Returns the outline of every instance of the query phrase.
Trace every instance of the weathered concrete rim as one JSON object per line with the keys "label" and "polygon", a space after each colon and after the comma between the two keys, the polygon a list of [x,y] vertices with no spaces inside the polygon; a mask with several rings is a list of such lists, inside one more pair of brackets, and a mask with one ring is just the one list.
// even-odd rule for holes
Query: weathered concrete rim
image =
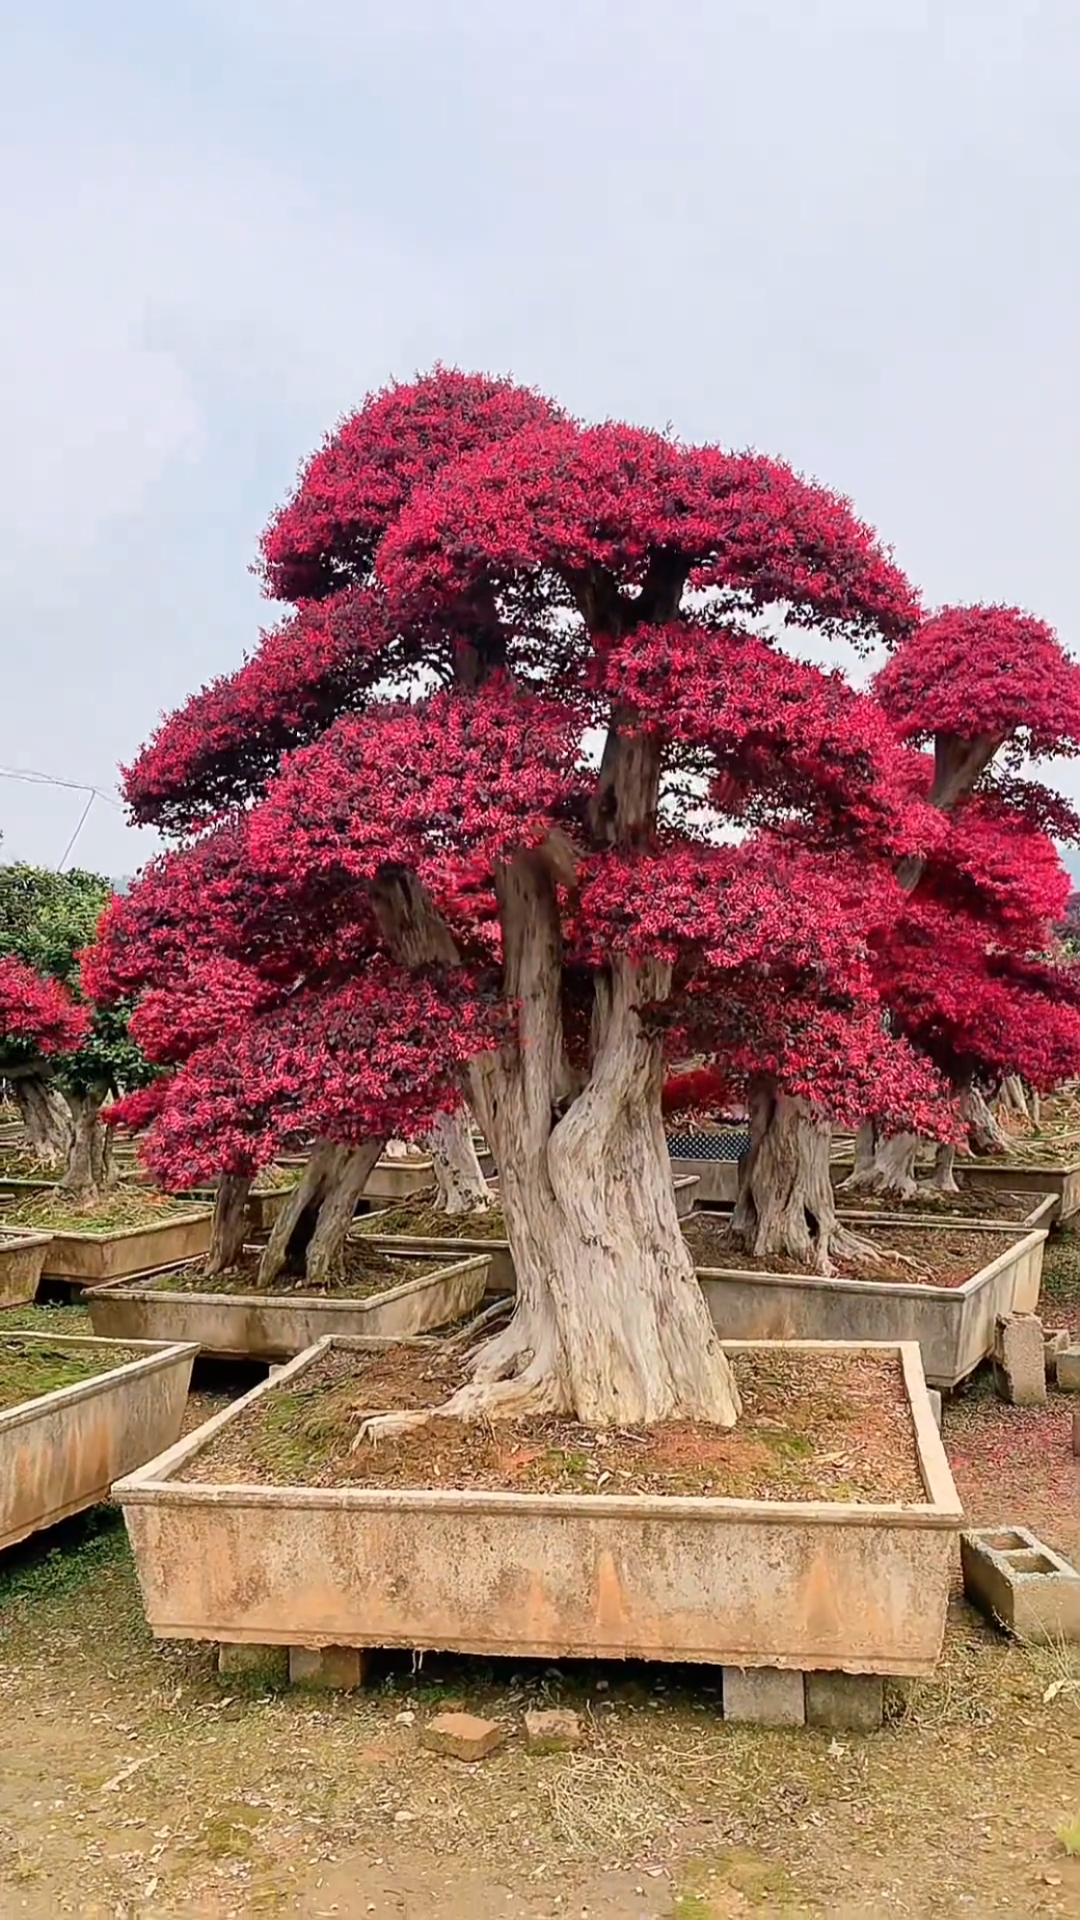
{"label": "weathered concrete rim", "polygon": [[[203,1305],[269,1308],[276,1311],[287,1311],[301,1304],[313,1304],[322,1311],[355,1313],[420,1294],[436,1282],[475,1272],[485,1261],[485,1256],[470,1257],[440,1266],[436,1264],[437,1255],[432,1255],[432,1271],[375,1294],[337,1300],[318,1293],[294,1292],[281,1296],[264,1293],[246,1294],[148,1288],[142,1284],[150,1274],[123,1277],[84,1289],[84,1299],[107,1294],[152,1301],[182,1299],[187,1302]],[[183,1262],[154,1270],[158,1273],[175,1271]],[[365,1236],[373,1245],[375,1236]],[[328,1335],[324,1339],[344,1337]]]}
{"label": "weathered concrete rim", "polygon": [[999,1233],[1003,1231],[1032,1231],[1041,1227],[1044,1219],[1053,1218],[1060,1197],[1052,1192],[1028,1195],[1021,1192],[1019,1198],[1033,1198],[1034,1204],[1028,1214],[1017,1220],[993,1220],[985,1216],[969,1217],[957,1212],[927,1213],[909,1212],[899,1209],[888,1211],[841,1207],[837,1210],[839,1221],[873,1225],[947,1227],[987,1233]]}
{"label": "weathered concrete rim", "polygon": [[913,1504],[767,1501],[719,1497],[519,1494],[449,1489],[371,1489],[193,1483],[176,1480],[178,1470],[270,1391],[279,1389],[315,1364],[332,1346],[357,1352],[399,1343],[394,1341],[327,1335],[163,1454],[113,1485],[113,1497],[125,1502],[198,1506],[225,1504],[247,1508],[269,1507],[366,1511],[452,1511],[606,1518],[662,1519],[667,1516],[721,1523],[733,1519],[763,1525],[793,1521],[826,1526],[957,1527],[963,1516],[942,1442],[931,1412],[918,1343],[891,1341],[721,1341],[725,1353],[766,1351],[888,1353],[899,1356],[912,1415],[918,1460],[927,1500]]}
{"label": "weathered concrete rim", "polygon": [[54,1236],[46,1230],[42,1230],[17,1227],[8,1229],[0,1226],[0,1252],[19,1250],[23,1248],[49,1244]]}
{"label": "weathered concrete rim", "polygon": [[212,1207],[202,1206],[169,1214],[157,1219],[152,1219],[134,1227],[81,1231],[74,1229],[42,1229],[52,1241],[61,1243],[69,1241],[98,1245],[107,1241],[123,1241],[167,1228],[172,1228],[204,1220],[212,1214]]}
{"label": "weathered concrete rim", "polygon": [[14,1328],[5,1333],[0,1326],[0,1336],[52,1348],[59,1346],[100,1349],[104,1360],[109,1351],[144,1349],[138,1358],[101,1371],[86,1380],[42,1394],[0,1413],[0,1436],[40,1416],[43,1410],[68,1405],[96,1397],[109,1389],[119,1379],[156,1373],[188,1359],[192,1363],[200,1351],[196,1342],[170,1343],[133,1340],[115,1340],[87,1334],[55,1334]]}
{"label": "weathered concrete rim", "polygon": [[[789,1287],[806,1290],[845,1293],[860,1297],[877,1297],[931,1298],[937,1300],[964,1299],[988,1285],[1007,1265],[1046,1241],[1049,1230],[1042,1228],[1021,1230],[1015,1242],[960,1285],[951,1287],[902,1282],[852,1280],[843,1276],[818,1276],[794,1273],[775,1273],[735,1268],[695,1268],[698,1278],[721,1283],[728,1279],[771,1287]],[[1009,1227],[992,1224],[987,1231],[1000,1234]]]}

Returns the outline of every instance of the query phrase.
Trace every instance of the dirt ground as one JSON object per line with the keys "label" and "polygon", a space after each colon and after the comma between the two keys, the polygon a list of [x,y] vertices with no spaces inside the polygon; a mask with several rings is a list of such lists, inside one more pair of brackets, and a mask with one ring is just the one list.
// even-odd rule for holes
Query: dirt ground
{"label": "dirt ground", "polygon": [[[722,1723],[715,1676],[707,1670],[508,1664],[387,1657],[363,1694],[326,1700],[217,1678],[208,1648],[154,1643],[144,1625],[122,1523],[102,1509],[0,1558],[0,1920],[75,1914],[91,1920],[225,1920],[231,1916],[435,1916],[449,1920],[731,1920],[742,1915],[870,1920],[877,1916],[1080,1915],[1080,1648],[1029,1651],[1003,1640],[955,1599],[937,1678],[893,1693],[886,1729],[869,1737],[753,1730]],[[1002,1407],[982,1377],[945,1410],[945,1439],[971,1520],[1030,1524],[1057,1547],[1080,1556],[1080,1465],[1071,1457],[1069,1400],[1056,1395],[1045,1414]],[[429,1754],[419,1744],[424,1719],[452,1704],[493,1715],[512,1732],[506,1747],[473,1769]],[[528,1705],[559,1703],[583,1713],[587,1740],[574,1754],[527,1754],[519,1728]],[[1051,1244],[1046,1320],[1080,1326],[1080,1241],[1070,1234]],[[221,1385],[193,1397],[192,1423],[221,1403]],[[79,1327],[79,1310],[65,1309],[64,1326]]]}

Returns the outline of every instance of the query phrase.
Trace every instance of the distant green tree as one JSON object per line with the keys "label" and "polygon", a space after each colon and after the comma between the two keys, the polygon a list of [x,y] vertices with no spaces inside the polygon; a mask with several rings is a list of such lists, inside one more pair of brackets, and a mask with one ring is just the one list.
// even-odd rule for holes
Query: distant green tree
{"label": "distant green tree", "polygon": [[[89,1036],[76,1052],[29,1060],[23,1043],[0,1044],[0,1072],[10,1080],[32,1146],[43,1166],[56,1171],[63,1187],[91,1202],[111,1180],[109,1136],[99,1117],[107,1099],[147,1083],[154,1074],[128,1032],[128,1008],[123,1005],[93,1008]],[[14,955],[42,975],[60,980],[81,1000],[78,954],[93,941],[99,917],[113,890],[107,878],[78,869],[60,873],[18,863],[0,867],[0,954]]]}

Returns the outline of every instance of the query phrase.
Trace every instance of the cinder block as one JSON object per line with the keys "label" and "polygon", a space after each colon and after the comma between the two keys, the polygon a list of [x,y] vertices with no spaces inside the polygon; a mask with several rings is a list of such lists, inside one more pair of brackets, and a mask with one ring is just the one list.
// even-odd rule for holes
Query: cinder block
{"label": "cinder block", "polygon": [[422,1733],[422,1744],[435,1752],[468,1762],[480,1761],[502,1745],[506,1739],[506,1730],[494,1721],[463,1712],[445,1712],[432,1719]]}
{"label": "cinder block", "polygon": [[796,1726],[805,1724],[804,1676],[802,1672],[764,1667],[742,1668],[724,1666],[723,1671],[723,1712],[726,1719],[769,1726]]}
{"label": "cinder block", "polygon": [[1056,1365],[1056,1383],[1059,1389],[1072,1392],[1080,1392],[1080,1345],[1075,1345],[1058,1353]]}
{"label": "cinder block", "polygon": [[857,1675],[826,1671],[805,1673],[805,1700],[806,1720],[809,1725],[840,1730],[867,1732],[882,1727],[884,1711],[884,1682],[881,1676]]}
{"label": "cinder block", "polygon": [[289,1676],[289,1653],[286,1647],[246,1643],[221,1643],[218,1648],[217,1665],[219,1674],[224,1677],[245,1677],[270,1687],[285,1687]]}
{"label": "cinder block", "polygon": [[1056,1384],[1058,1359],[1062,1352],[1066,1351],[1073,1345],[1071,1333],[1066,1329],[1044,1329],[1044,1351],[1047,1381],[1050,1386]]}
{"label": "cinder block", "polygon": [[995,1386],[1000,1397],[1017,1406],[1043,1405],[1046,1399],[1046,1368],[1042,1322],[1035,1315],[1014,1313],[998,1317],[994,1355]]}
{"label": "cinder block", "polygon": [[1003,1527],[964,1532],[961,1536],[961,1555],[965,1594],[974,1606],[1020,1640],[1035,1642],[1063,1641],[1080,1643],[1080,1572],[1024,1527]]}
{"label": "cinder block", "polygon": [[326,1690],[353,1690],[363,1686],[366,1658],[365,1650],[356,1647],[330,1646],[323,1648],[290,1647],[289,1652],[289,1680],[293,1685]]}

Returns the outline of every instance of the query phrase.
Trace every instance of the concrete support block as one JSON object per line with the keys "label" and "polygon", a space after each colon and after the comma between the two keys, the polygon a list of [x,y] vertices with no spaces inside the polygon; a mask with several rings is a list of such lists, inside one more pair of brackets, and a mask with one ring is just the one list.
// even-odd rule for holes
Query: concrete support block
{"label": "concrete support block", "polygon": [[807,1672],[805,1679],[806,1724],[837,1730],[868,1732],[882,1727],[884,1712],[884,1681],[881,1676],[847,1674],[840,1672]]}
{"label": "concrete support block", "polygon": [[1042,1322],[1035,1315],[1014,1313],[1001,1316],[997,1323],[994,1357],[995,1386],[1000,1398],[1018,1406],[1034,1406],[1044,1404],[1046,1399],[1046,1368]]}
{"label": "concrete support block", "polygon": [[221,1643],[218,1648],[217,1662],[218,1672],[222,1677],[242,1677],[273,1688],[284,1687],[289,1679],[289,1652],[285,1647],[256,1644]]}
{"label": "concrete support block", "polygon": [[297,1646],[288,1650],[289,1679],[292,1685],[323,1690],[349,1691],[360,1688],[364,1683],[367,1654],[363,1648],[334,1646],[315,1649]]}
{"label": "concrete support block", "polygon": [[742,1668],[724,1666],[723,1671],[723,1712],[726,1719],[769,1726],[786,1727],[803,1725],[805,1721],[804,1677],[801,1672],[764,1667]]}
{"label": "concrete support block", "polygon": [[1044,1329],[1044,1349],[1047,1383],[1051,1385],[1057,1384],[1057,1369],[1059,1356],[1072,1347],[1072,1334],[1066,1329]]}
{"label": "concrete support block", "polygon": [[1074,1457],[1080,1458],[1080,1408],[1073,1412],[1072,1433],[1072,1450]]}
{"label": "concrete support block", "polygon": [[927,1396],[935,1423],[939,1432],[942,1428],[942,1395],[940,1391],[932,1388],[927,1388]]}
{"label": "concrete support block", "polygon": [[1056,1367],[1056,1385],[1062,1390],[1072,1392],[1080,1392],[1080,1345],[1074,1345],[1058,1353]]}
{"label": "concrete support block", "polygon": [[961,1555],[965,1595],[986,1616],[1021,1640],[1039,1643],[1062,1641],[1080,1643],[1080,1572],[1026,1528],[999,1528],[965,1532],[961,1536]]}

